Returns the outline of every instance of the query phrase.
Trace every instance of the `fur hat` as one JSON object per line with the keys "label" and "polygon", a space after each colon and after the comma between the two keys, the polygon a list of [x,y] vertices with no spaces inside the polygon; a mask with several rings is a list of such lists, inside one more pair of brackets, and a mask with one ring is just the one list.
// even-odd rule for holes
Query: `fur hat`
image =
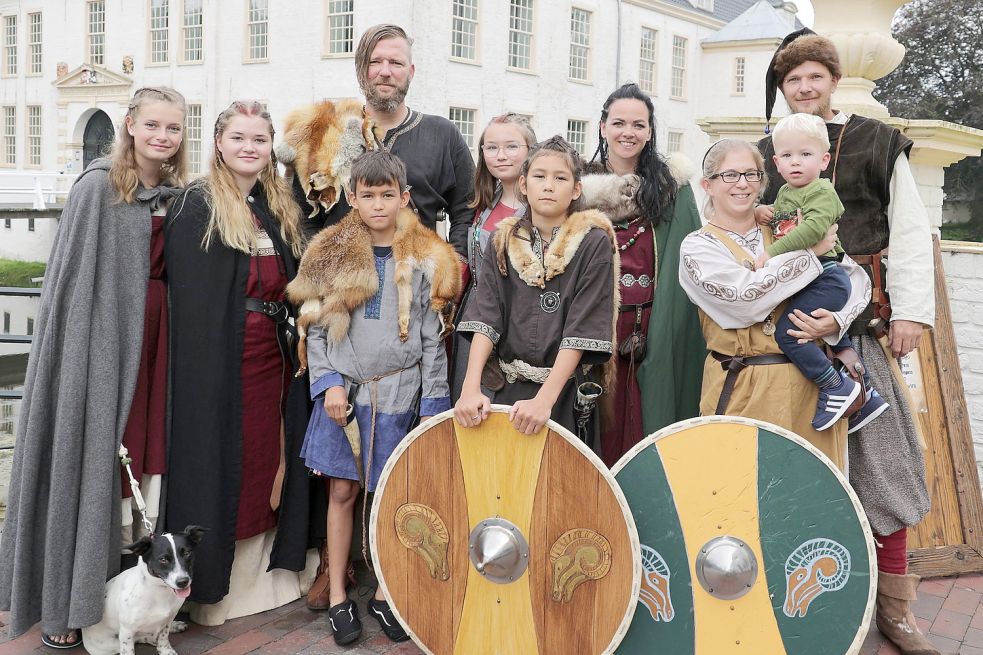
{"label": "fur hat", "polygon": [[768,67],[766,74],[765,104],[766,134],[770,131],[770,122],[778,91],[785,77],[791,70],[808,61],[815,61],[825,66],[836,80],[841,76],[841,72],[838,54],[834,45],[829,39],[818,35],[809,28],[803,28],[786,36],[776,51]]}

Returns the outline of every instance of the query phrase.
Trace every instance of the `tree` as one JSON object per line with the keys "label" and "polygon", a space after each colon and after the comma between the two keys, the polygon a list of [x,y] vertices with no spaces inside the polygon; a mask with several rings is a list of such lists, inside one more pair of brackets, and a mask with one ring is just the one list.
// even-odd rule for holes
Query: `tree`
{"label": "tree", "polygon": [[[893,35],[906,49],[905,58],[897,69],[879,82],[875,95],[893,115],[908,118],[945,120],[971,127],[983,129],[983,13],[978,0],[916,0],[900,9],[893,27]],[[983,241],[983,158],[972,157],[963,160],[947,169],[944,189],[948,198],[970,201],[970,238]]]}

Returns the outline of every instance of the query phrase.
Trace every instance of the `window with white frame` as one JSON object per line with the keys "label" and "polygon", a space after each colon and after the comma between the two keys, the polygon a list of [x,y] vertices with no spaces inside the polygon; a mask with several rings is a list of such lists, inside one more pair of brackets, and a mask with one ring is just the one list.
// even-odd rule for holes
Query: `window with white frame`
{"label": "window with white frame", "polygon": [[686,80],[687,50],[688,40],[680,36],[676,35],[673,38],[672,59],[671,96],[675,98],[684,98],[686,93]]}
{"label": "window with white frame", "polygon": [[17,71],[17,15],[9,15],[3,17],[3,66],[2,71],[4,75],[16,75]]}
{"label": "window with white frame", "polygon": [[452,57],[473,61],[477,58],[478,6],[478,0],[452,0]]}
{"label": "window with white frame", "polygon": [[509,46],[508,67],[525,70],[530,70],[532,66],[534,23],[534,12],[533,0],[510,0]]}
{"label": "window with white frame", "polygon": [[586,156],[588,122],[584,120],[567,120],[567,140],[582,156]]}
{"label": "window with white frame", "polygon": [[268,59],[269,13],[269,0],[248,0],[247,29],[247,52],[246,59],[252,61]]}
{"label": "window with white frame", "polygon": [[203,58],[203,13],[202,0],[184,0],[182,19],[182,61],[187,62],[201,62]]}
{"label": "window with white frame", "polygon": [[16,106],[3,106],[3,163],[6,165],[16,165]]}
{"label": "window with white frame", "polygon": [[734,58],[734,64],[733,94],[744,95],[745,91],[745,82],[746,58],[742,56]]}
{"label": "window with white frame", "polygon": [[30,74],[38,74],[42,73],[42,15],[40,12],[28,13],[28,65]]}
{"label": "window with white frame", "polygon": [[656,94],[657,48],[657,31],[653,29],[641,27],[639,78],[639,85],[642,91],[650,95]]}
{"label": "window with white frame", "polygon": [[679,152],[682,150],[683,138],[683,134],[682,132],[670,130],[667,136],[667,152],[670,154]]}
{"label": "window with white frame", "polygon": [[41,138],[42,140],[41,106],[37,105],[30,105],[26,107],[27,113],[27,165],[33,167],[41,167]]}
{"label": "window with white frame", "polygon": [[458,128],[469,148],[474,152],[475,144],[475,133],[476,113],[475,109],[456,107],[449,107],[448,119]]}
{"label": "window with white frame", "polygon": [[187,104],[186,127],[185,137],[187,141],[190,168],[191,172],[197,174],[202,172],[202,116],[200,104]]}
{"label": "window with white frame", "polygon": [[574,6],[571,10],[570,29],[569,74],[570,79],[582,81],[589,80],[591,16],[591,12]]}
{"label": "window with white frame", "polygon": [[354,0],[328,0],[327,21],[328,45],[327,50],[328,54],[335,55],[351,54],[354,50]]}
{"label": "window with white frame", "polygon": [[168,42],[169,30],[169,0],[150,0],[150,63],[155,64],[167,63],[169,58],[169,46]]}
{"label": "window with white frame", "polygon": [[87,42],[88,62],[92,64],[103,65],[105,58],[105,0],[90,0],[87,5]]}

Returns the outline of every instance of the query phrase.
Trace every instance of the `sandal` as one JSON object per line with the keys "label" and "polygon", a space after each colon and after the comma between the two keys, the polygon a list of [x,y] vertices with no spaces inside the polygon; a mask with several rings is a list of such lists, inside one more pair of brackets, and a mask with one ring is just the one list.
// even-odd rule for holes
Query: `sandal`
{"label": "sandal", "polygon": [[[68,632],[63,635],[49,635],[42,633],[41,638],[42,643],[49,648],[58,649],[71,649],[82,645],[82,640],[80,630],[76,629]],[[59,642],[54,640],[59,637],[63,637],[67,641]],[[67,640],[75,637],[72,642]]]}

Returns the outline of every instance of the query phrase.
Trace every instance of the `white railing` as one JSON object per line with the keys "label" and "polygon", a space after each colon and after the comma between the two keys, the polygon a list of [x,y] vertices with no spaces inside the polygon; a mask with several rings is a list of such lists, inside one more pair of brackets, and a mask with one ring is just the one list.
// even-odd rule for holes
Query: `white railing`
{"label": "white railing", "polygon": [[52,205],[61,204],[67,196],[72,183],[77,176],[73,174],[66,174],[57,172],[5,171],[0,170],[0,207],[12,207],[42,210]]}

